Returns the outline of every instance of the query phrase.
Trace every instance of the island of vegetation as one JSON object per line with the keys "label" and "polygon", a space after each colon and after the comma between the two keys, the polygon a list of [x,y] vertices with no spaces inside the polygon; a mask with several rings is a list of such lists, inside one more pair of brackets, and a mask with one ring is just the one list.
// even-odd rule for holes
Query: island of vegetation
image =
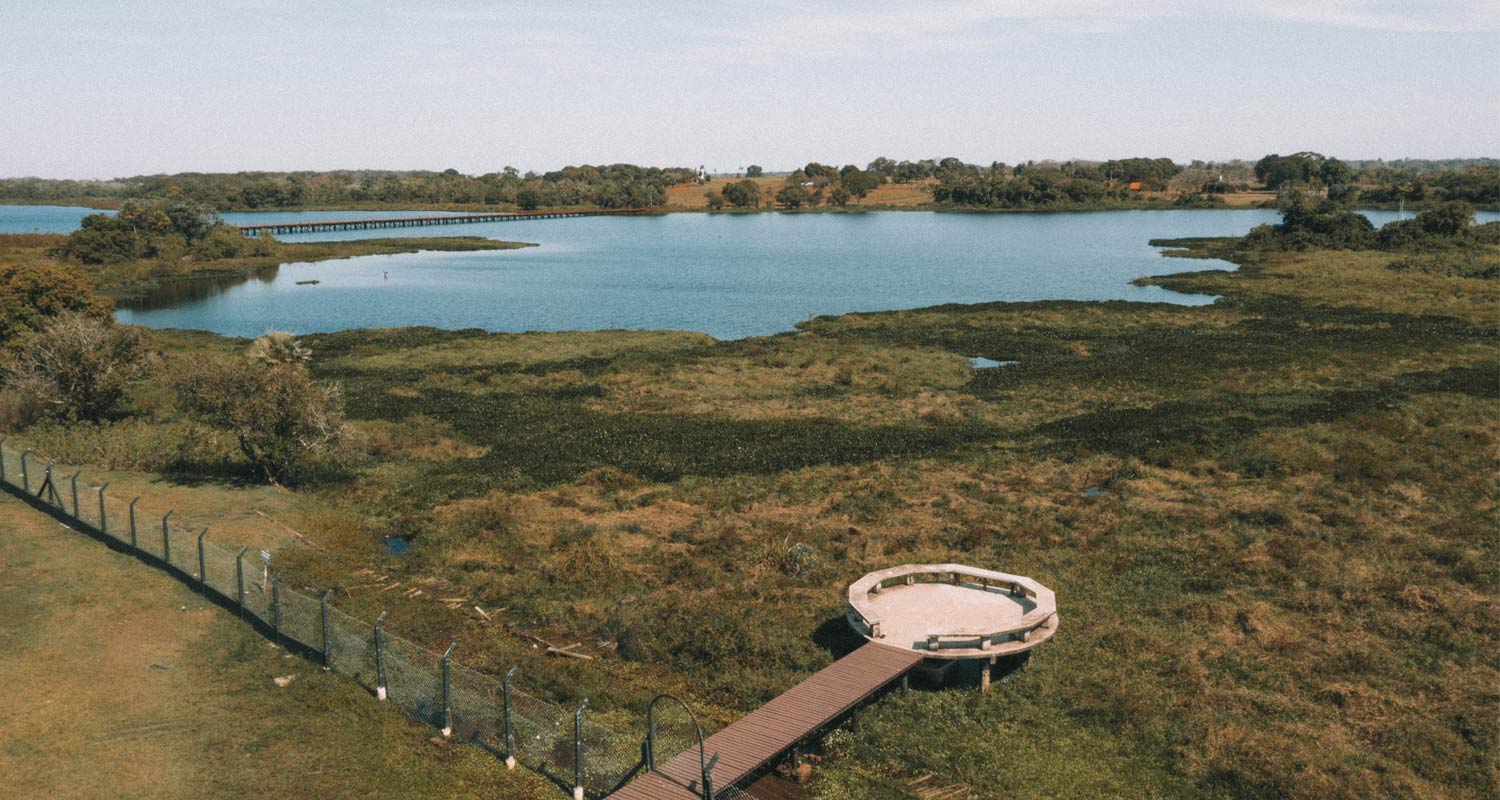
{"label": "island of vegetation", "polygon": [[[853,577],[896,563],[1007,564],[1055,588],[1068,605],[1067,631],[983,698],[962,690],[893,694],[823,741],[810,798],[997,797],[995,775],[1047,797],[1247,798],[1490,797],[1495,785],[1495,686],[1500,683],[1495,502],[1500,224],[1471,225],[1471,208],[1452,200],[1376,230],[1337,199],[1295,196],[1278,223],[1237,239],[1167,241],[1181,256],[1229,258],[1240,266],[1143,280],[1221,297],[1208,307],[1112,302],[995,303],[816,318],[783,335],[724,342],[681,331],[507,334],[413,328],[243,339],[115,325],[92,282],[118,286],[199,249],[265,259],[202,216],[122,260],[94,258],[123,239],[96,221],[72,237],[0,236],[0,433],[124,488],[173,486],[183,511],[276,551],[277,564],[296,584],[341,587],[340,607],[369,620],[384,610],[429,647],[458,641],[468,664],[499,674],[519,663],[528,690],[570,705],[587,696],[604,720],[637,731],[648,700],[664,690],[685,696],[711,728],[739,716],[854,646],[843,618],[844,588]],[[368,588],[374,573],[437,587],[462,605]],[[577,642],[594,660],[548,660],[532,637]],[[277,524],[252,534],[244,508],[275,514]],[[970,355],[1016,363],[976,371]],[[382,546],[393,537],[411,545],[399,558]]]}
{"label": "island of vegetation", "polygon": [[268,235],[244,236],[238,227],[225,223],[215,211],[190,201],[125,201],[117,213],[84,216],[79,230],[71,234],[24,234],[0,238],[0,257],[33,264],[42,261],[73,265],[86,272],[95,292],[119,301],[137,304],[149,296],[171,295],[170,287],[205,282],[227,285],[275,270],[281,264],[425,251],[476,251],[513,249],[535,245],[476,237],[404,237],[294,243],[281,242]]}

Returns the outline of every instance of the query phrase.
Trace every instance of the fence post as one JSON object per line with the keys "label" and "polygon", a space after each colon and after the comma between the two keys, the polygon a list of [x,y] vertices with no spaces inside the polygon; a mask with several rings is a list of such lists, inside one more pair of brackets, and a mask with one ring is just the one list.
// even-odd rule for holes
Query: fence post
{"label": "fence post", "polygon": [[320,608],[322,636],[322,648],[323,664],[325,668],[331,667],[329,613],[329,603],[334,590],[330,589],[321,599]]}
{"label": "fence post", "polygon": [[49,461],[46,467],[44,480],[42,486],[39,487],[38,496],[40,497],[42,487],[46,488],[48,495],[44,500],[48,503],[57,507],[58,509],[63,510],[63,503],[58,494],[52,477],[54,462]]}
{"label": "fence post", "polygon": [[441,732],[444,737],[452,736],[453,729],[453,722],[451,698],[451,654],[457,644],[453,641],[444,653],[442,659],[442,678],[443,684],[442,689],[444,724]]}
{"label": "fence post", "polygon": [[198,576],[200,581],[200,585],[205,595],[207,590],[206,581],[206,564],[204,539],[209,529],[205,527],[197,538],[198,561],[199,569]]}
{"label": "fence post", "polygon": [[383,611],[377,618],[374,625],[375,658],[376,666],[376,680],[377,684],[376,691],[377,699],[383,701],[387,699],[387,691],[383,655],[382,624],[388,613]]}
{"label": "fence post", "polygon": [[506,751],[506,758],[505,763],[508,769],[514,769],[516,766],[514,734],[512,725],[511,710],[511,681],[519,666],[513,666],[506,674],[502,682],[503,696],[503,716],[504,736]]}
{"label": "fence post", "polygon": [[140,498],[138,495],[129,504],[129,524],[130,544],[133,549],[137,549],[137,529],[135,513],[135,507]]}
{"label": "fence post", "polygon": [[582,730],[582,719],[583,713],[589,703],[586,697],[575,712],[575,778],[573,794],[575,800],[584,800],[584,788],[582,782],[583,741]]}
{"label": "fence post", "polygon": [[4,455],[4,443],[8,438],[8,436],[0,436],[0,481],[6,481],[6,473]]}
{"label": "fence post", "polygon": [[77,486],[77,479],[81,474],[81,470],[75,472],[70,478],[72,506],[72,515],[75,519],[80,520]]}
{"label": "fence post", "polygon": [[280,636],[281,610],[279,595],[279,587],[282,573],[278,571],[272,578],[272,589],[273,601],[272,605],[273,621],[273,629],[274,641],[277,646],[281,646]]}
{"label": "fence post", "polygon": [[169,519],[175,511],[170,509],[162,518],[161,526],[163,545],[163,559],[169,567],[171,566],[170,549],[170,540],[168,532],[169,528]]}
{"label": "fence post", "polygon": [[23,491],[29,494],[28,456],[31,451],[31,448],[26,448],[21,455],[20,460],[22,473],[23,487]]}
{"label": "fence post", "polygon": [[248,549],[248,545],[241,548],[236,557],[237,602],[239,614],[243,619],[244,614],[245,598],[243,567],[243,557]]}
{"label": "fence post", "polygon": [[102,533],[108,533],[104,497],[104,493],[109,484],[106,483],[98,487],[99,524],[99,528]]}

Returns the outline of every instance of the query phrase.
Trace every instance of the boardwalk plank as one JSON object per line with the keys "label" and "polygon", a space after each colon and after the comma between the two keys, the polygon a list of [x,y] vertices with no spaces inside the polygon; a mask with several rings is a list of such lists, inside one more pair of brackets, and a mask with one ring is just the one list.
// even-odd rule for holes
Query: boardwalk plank
{"label": "boardwalk plank", "polygon": [[[813,732],[826,725],[915,666],[923,659],[919,653],[869,642],[743,718],[707,738],[705,746],[710,758],[716,753],[720,758],[713,772],[715,787],[726,787],[739,782]],[[695,797],[700,777],[699,751],[695,746],[658,767],[659,774],[647,774],[612,795],[613,800],[684,800]]]}

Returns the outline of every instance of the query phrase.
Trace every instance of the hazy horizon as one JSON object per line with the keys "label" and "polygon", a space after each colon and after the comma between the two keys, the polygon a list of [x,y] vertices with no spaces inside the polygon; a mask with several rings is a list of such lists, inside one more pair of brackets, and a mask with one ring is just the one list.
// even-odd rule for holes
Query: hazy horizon
{"label": "hazy horizon", "polygon": [[811,161],[864,164],[881,155],[899,160],[951,156],[977,163],[1153,156],[1214,161],[1311,150],[1346,159],[1485,158],[1496,152],[1495,122],[1500,119],[1500,7],[1451,1],[1144,0],[1127,4],[1087,0],[952,0],[930,3],[761,2],[716,4],[710,20],[697,5],[665,1],[628,9],[591,1],[562,9],[538,3],[495,4],[446,0],[425,5],[325,3],[310,9],[282,0],[239,0],[210,6],[173,1],[138,9],[76,0],[0,13],[10,35],[0,65],[11,79],[0,90],[0,176],[99,179],[184,172],[381,170],[544,171],[570,164],[633,163],[735,173],[751,163],[781,172]]}

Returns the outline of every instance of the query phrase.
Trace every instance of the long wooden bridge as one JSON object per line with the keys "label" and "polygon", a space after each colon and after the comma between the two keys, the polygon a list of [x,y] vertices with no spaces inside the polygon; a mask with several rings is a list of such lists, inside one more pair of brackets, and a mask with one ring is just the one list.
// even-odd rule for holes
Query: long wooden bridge
{"label": "long wooden bridge", "polygon": [[[921,652],[869,642],[751,713],[704,740],[702,757],[716,761],[710,771],[716,797],[719,789],[731,787],[758,773],[768,763],[831,723],[902,676],[923,660]],[[700,749],[695,745],[610,795],[610,800],[703,800]]]}
{"label": "long wooden bridge", "polygon": [[381,218],[323,221],[299,221],[237,226],[243,235],[252,236],[267,233],[275,235],[373,229],[399,228],[546,219],[554,219],[614,215],[636,215],[656,211],[649,208],[622,208],[616,209],[561,210],[540,211],[492,212],[397,218]]}

